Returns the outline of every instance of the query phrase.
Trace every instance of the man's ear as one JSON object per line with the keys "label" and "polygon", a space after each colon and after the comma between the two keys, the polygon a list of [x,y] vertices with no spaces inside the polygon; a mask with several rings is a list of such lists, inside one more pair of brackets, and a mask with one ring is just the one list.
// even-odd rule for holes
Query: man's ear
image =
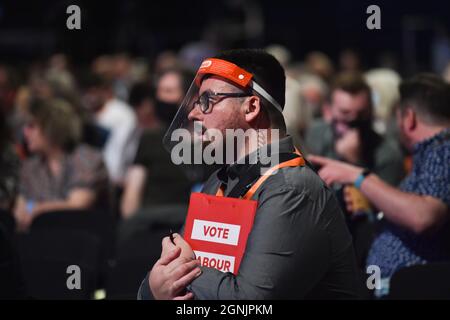
{"label": "man's ear", "polygon": [[405,129],[408,131],[413,131],[417,126],[417,115],[415,111],[411,108],[407,108],[405,111],[404,120],[405,125]]}
{"label": "man's ear", "polygon": [[245,121],[248,123],[254,122],[260,114],[262,111],[260,98],[256,96],[251,96],[243,106],[244,106],[245,117]]}

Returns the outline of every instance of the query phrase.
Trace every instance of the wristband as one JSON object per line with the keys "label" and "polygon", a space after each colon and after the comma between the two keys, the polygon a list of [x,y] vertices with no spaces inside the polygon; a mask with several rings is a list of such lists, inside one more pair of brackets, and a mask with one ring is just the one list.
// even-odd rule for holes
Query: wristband
{"label": "wristband", "polygon": [[354,186],[359,190],[361,187],[361,185],[365,178],[370,174],[371,174],[371,171],[367,169],[364,169],[358,176],[354,183]]}
{"label": "wristband", "polygon": [[28,200],[26,203],[26,209],[28,214],[31,215],[33,211],[35,204],[36,203],[32,200]]}

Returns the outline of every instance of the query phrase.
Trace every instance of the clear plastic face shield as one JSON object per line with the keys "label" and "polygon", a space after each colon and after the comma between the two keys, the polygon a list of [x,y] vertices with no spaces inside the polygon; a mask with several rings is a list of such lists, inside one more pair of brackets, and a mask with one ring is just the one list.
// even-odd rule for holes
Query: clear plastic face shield
{"label": "clear plastic face shield", "polygon": [[[204,163],[209,164],[213,164],[203,158],[205,149],[214,141],[216,145],[223,142],[223,130],[212,128],[206,128],[202,122],[194,114],[199,114],[208,115],[213,111],[214,105],[225,99],[232,98],[242,98],[252,96],[254,91],[267,101],[282,114],[282,109],[272,96],[253,80],[253,75],[234,64],[224,60],[214,58],[210,58],[203,61],[183,101],[176,114],[163,139],[164,146],[171,154],[172,161],[176,164],[199,164]],[[206,75],[220,77],[231,83],[242,90],[239,92],[224,92],[213,90],[201,90],[203,81]],[[218,158],[224,158],[220,155]]]}

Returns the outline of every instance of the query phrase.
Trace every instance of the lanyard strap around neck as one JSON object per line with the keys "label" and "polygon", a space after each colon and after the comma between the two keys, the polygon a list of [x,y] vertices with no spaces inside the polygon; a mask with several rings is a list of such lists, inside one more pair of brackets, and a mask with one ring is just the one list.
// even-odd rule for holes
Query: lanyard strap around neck
{"label": "lanyard strap around neck", "polygon": [[[290,167],[305,166],[305,161],[303,157],[297,149],[295,149],[295,154],[299,156],[292,159],[281,163],[270,168],[260,177],[242,197],[242,199],[248,200],[251,199],[257,190],[265,181],[268,178],[277,170],[286,167]],[[216,196],[224,197],[224,189],[222,185],[218,189]]]}

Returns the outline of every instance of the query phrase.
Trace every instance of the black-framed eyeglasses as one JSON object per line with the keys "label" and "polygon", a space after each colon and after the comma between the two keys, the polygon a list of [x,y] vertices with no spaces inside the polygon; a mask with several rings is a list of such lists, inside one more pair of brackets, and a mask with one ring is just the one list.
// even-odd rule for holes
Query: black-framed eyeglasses
{"label": "black-framed eyeglasses", "polygon": [[203,114],[211,113],[213,105],[217,104],[218,103],[224,99],[228,98],[247,97],[252,95],[244,92],[240,93],[219,93],[215,92],[205,91],[205,92],[201,94],[197,100],[193,102],[193,106],[195,109],[198,105]]}

